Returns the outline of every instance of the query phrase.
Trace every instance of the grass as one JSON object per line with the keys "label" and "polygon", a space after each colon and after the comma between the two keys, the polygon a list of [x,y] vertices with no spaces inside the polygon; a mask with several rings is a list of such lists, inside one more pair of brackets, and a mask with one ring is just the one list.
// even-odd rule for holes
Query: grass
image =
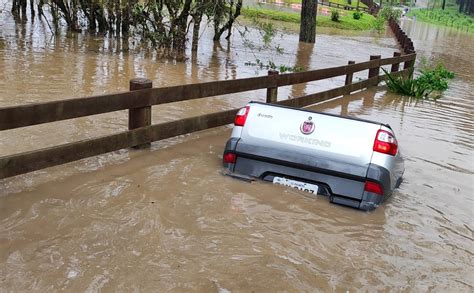
{"label": "grass", "polygon": [[[371,15],[364,13],[360,20],[355,20],[353,17],[353,12],[342,10],[340,10],[340,17],[338,22],[332,21],[329,16],[317,15],[317,26],[323,27],[327,27],[350,30],[371,30],[375,25],[375,18]],[[287,22],[300,23],[300,14],[298,13],[279,11],[264,9],[250,7],[242,8],[242,15],[249,18],[266,19]]]}
{"label": "grass", "polygon": [[272,20],[287,22],[300,23],[300,14],[288,12],[256,8],[250,7],[242,8],[242,15],[249,18],[257,18],[257,19],[261,18],[265,19]]}
{"label": "grass", "polygon": [[474,17],[459,13],[456,8],[446,8],[445,10],[437,9],[415,9],[411,10],[407,15],[411,17],[416,16],[416,20],[431,23],[446,26],[453,27],[463,31],[466,31],[474,33]]}
{"label": "grass", "polygon": [[[343,5],[348,5],[347,0],[324,0],[324,2],[328,2],[337,3]],[[293,4],[301,4],[302,2],[302,0],[284,0],[283,2],[288,5]],[[357,7],[357,0],[352,0],[351,2],[351,6],[356,7]],[[362,7],[367,8],[367,6],[361,2],[359,2],[359,7]]]}

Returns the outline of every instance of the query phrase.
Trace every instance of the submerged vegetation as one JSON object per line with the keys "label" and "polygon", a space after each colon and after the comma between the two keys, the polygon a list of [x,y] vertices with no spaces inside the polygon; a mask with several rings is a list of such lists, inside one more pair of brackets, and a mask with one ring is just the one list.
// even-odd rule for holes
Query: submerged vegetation
{"label": "submerged vegetation", "polygon": [[279,65],[276,64],[272,61],[267,61],[267,63],[262,62],[260,59],[256,59],[256,61],[255,62],[251,62],[249,61],[245,63],[246,66],[250,66],[260,68],[258,69],[263,69],[270,70],[270,69],[279,71],[279,73],[292,72],[298,72],[303,71],[303,67],[299,66],[289,66],[281,64]]}
{"label": "submerged vegetation", "polygon": [[197,50],[201,22],[205,18],[214,26],[214,40],[218,40],[227,32],[227,39],[231,34],[233,25],[236,19],[240,15],[243,0],[132,0],[128,1],[122,0],[99,1],[95,0],[12,0],[11,12],[15,17],[24,21],[28,18],[32,21],[36,16],[47,23],[53,34],[57,34],[60,27],[65,25],[69,31],[76,32],[86,31],[99,34],[113,36],[127,41],[131,37],[137,38],[166,55],[176,54],[177,59],[183,59],[188,35],[192,29],[193,33],[192,40],[193,50]]}
{"label": "submerged vegetation", "polygon": [[[277,35],[277,31],[272,22],[261,20],[257,18],[252,18],[252,24],[257,30],[261,37],[261,44],[256,44],[246,36],[249,31],[248,27],[244,27],[244,30],[237,29],[237,30],[244,41],[244,46],[249,49],[255,57],[255,61],[249,61],[245,62],[246,66],[254,67],[261,70],[265,69],[268,70],[277,70],[281,73],[302,71],[303,67],[296,65],[294,66],[282,64],[276,64],[272,56],[277,55],[281,55],[284,53],[284,49],[277,43],[275,44],[274,40]],[[268,50],[275,53],[268,54],[269,59],[265,62],[256,57],[256,52],[261,52],[264,50]]]}
{"label": "submerged vegetation", "polygon": [[442,63],[437,63],[435,66],[423,65],[418,77],[413,78],[413,68],[410,70],[408,78],[401,76],[395,76],[382,68],[386,75],[387,76],[386,83],[389,90],[395,93],[420,99],[437,99],[441,97],[442,92],[448,89],[448,79],[452,79],[455,76],[453,72],[447,70]]}

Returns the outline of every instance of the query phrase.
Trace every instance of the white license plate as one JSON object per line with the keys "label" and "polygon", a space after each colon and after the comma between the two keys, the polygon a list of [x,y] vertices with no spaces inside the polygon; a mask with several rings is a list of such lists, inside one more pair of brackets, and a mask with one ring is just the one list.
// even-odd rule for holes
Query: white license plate
{"label": "white license plate", "polygon": [[318,186],[314,184],[311,184],[294,180],[289,179],[281,177],[274,177],[273,179],[273,183],[291,187],[307,192],[314,194],[317,194],[318,190]]}

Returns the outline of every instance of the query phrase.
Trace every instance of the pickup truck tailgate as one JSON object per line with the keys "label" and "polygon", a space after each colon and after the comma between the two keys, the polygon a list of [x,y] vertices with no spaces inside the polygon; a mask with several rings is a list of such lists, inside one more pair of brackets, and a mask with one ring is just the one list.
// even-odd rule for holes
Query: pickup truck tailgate
{"label": "pickup truck tailgate", "polygon": [[297,109],[273,106],[257,103],[252,103],[236,149],[238,153],[251,155],[253,157],[277,162],[301,165],[324,173],[361,180],[365,179],[373,152],[374,137],[382,125],[372,122],[346,118]]}

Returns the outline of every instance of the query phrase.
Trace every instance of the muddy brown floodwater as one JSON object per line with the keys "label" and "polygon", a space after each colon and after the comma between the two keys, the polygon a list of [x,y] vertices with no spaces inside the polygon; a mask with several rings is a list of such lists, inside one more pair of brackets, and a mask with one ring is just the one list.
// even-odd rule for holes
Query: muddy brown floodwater
{"label": "muddy brown floodwater", "polygon": [[[231,127],[222,127],[151,144],[151,150],[137,151],[124,150],[0,181],[0,291],[47,292],[64,290],[93,292],[170,291],[234,292],[243,291],[409,291],[470,292],[474,291],[473,270],[473,95],[474,86],[473,59],[474,36],[453,30],[403,21],[421,56],[442,58],[457,75],[443,98],[437,102],[411,103],[378,87],[314,106],[315,110],[383,121],[390,124],[396,132],[406,161],[405,181],[387,203],[373,212],[367,213],[330,204],[325,197],[313,197],[295,190],[260,182],[246,183],[220,175],[223,148]],[[130,77],[149,77],[157,86],[252,76],[265,73],[243,63],[273,55],[275,63],[318,68],[346,64],[348,60],[365,61],[370,54],[392,55],[397,46],[390,35],[318,35],[315,46],[298,45],[296,34],[285,34],[275,39],[286,51],[280,56],[268,50],[251,53],[238,34],[234,34],[230,47],[213,45],[205,30],[197,57],[184,63],[157,60],[153,54],[125,50],[121,43],[88,36],[49,38],[47,27],[39,22],[17,25],[6,12],[0,20],[0,107],[126,90]],[[0,155],[5,155],[115,132],[127,128],[126,112],[116,113],[0,132]],[[262,99],[266,93],[258,91],[153,108],[154,122],[165,121],[244,105],[250,99]],[[342,78],[280,89],[280,99],[342,84]],[[258,33],[251,31],[249,39],[258,42]]]}

